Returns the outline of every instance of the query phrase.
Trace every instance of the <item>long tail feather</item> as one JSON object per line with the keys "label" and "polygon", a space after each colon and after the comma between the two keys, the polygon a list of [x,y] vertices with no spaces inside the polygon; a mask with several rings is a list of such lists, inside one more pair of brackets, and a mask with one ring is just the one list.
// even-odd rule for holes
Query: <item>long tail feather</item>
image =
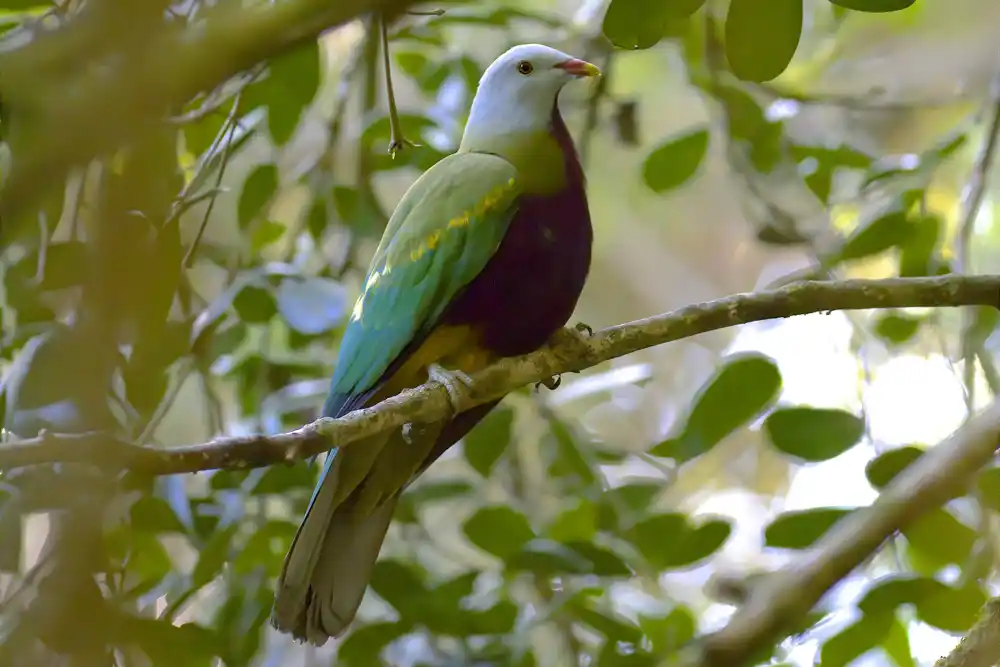
{"label": "long tail feather", "polygon": [[320,645],[342,633],[353,619],[361,603],[373,568],[396,507],[398,496],[392,496],[368,513],[356,513],[352,503],[338,504],[339,461],[335,459],[327,470],[293,541],[279,578],[271,621],[273,626],[283,632],[289,632],[297,639]]}

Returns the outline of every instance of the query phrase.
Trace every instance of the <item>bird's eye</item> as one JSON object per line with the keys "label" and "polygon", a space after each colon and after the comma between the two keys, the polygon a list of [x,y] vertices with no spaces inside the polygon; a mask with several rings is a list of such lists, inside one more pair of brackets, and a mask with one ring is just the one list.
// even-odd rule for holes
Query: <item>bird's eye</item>
{"label": "bird's eye", "polygon": [[533,71],[533,65],[528,61],[520,61],[517,65],[517,71],[521,74],[526,76],[531,74]]}

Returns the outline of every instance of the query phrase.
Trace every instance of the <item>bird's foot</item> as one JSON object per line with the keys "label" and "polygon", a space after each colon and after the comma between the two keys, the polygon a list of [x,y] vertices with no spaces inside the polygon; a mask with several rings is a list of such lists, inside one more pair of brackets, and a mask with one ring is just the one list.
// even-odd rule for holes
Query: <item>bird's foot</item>
{"label": "bird's foot", "polygon": [[430,363],[428,367],[428,379],[442,384],[448,393],[450,403],[454,414],[458,414],[472,407],[470,395],[473,384],[471,377],[463,371],[447,369],[437,363]]}
{"label": "bird's foot", "polygon": [[390,141],[387,151],[391,158],[395,159],[396,155],[405,149],[410,147],[415,148],[420,147],[421,145],[405,138],[401,136],[399,138],[393,137]]}
{"label": "bird's foot", "polygon": [[554,390],[558,388],[561,384],[561,375],[557,374],[549,378],[540,381],[535,384],[535,389],[537,390],[544,386],[550,390]]}
{"label": "bird's foot", "polygon": [[571,327],[567,326],[557,330],[550,340],[550,345],[557,348],[562,348],[568,355],[577,360],[589,358],[590,348],[588,340],[593,334],[593,329],[581,321]]}
{"label": "bird's foot", "polygon": [[[549,341],[550,347],[561,348],[569,354],[565,355],[574,360],[585,359],[589,356],[590,350],[587,340],[593,333],[593,329],[588,325],[582,322],[578,322],[573,327],[563,327],[556,331]],[[543,385],[550,390],[556,390],[561,384],[561,375],[558,374],[537,383],[534,388],[538,389]]]}

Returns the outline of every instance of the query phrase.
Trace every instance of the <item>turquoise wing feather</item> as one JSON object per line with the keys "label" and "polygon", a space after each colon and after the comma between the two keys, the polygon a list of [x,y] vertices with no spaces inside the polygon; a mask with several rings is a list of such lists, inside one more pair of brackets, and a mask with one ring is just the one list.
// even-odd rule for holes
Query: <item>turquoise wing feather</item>
{"label": "turquoise wing feather", "polygon": [[331,384],[331,395],[350,395],[371,390],[407,345],[429,333],[455,295],[481,271],[497,249],[515,212],[520,188],[515,169],[508,161],[490,154],[460,153],[445,157],[416,181],[400,202],[390,220],[366,277],[365,287],[356,304],[342,341],[337,366]]}
{"label": "turquoise wing feather", "polygon": [[[515,213],[521,188],[514,166],[501,158],[490,154],[460,153],[442,159],[414,183],[397,206],[377,250],[343,338],[324,414],[335,417],[364,402],[364,398],[377,390],[388,371],[408,347],[429,334],[457,293],[480,273],[499,246]],[[319,643],[342,632],[357,611],[398,499],[395,488],[372,489],[385,500],[362,509],[344,501],[373,469],[383,448],[400,437],[399,432],[372,436],[344,450],[331,450],[307,509],[287,555],[277,587],[272,623],[278,628]],[[411,446],[399,466],[433,446],[436,437],[430,434],[420,446]]]}

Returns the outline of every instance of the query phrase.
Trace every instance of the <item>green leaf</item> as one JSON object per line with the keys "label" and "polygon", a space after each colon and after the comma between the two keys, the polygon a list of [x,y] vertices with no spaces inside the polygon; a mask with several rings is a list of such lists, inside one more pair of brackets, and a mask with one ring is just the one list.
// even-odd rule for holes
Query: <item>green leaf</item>
{"label": "green leaf", "polygon": [[233,299],[233,306],[243,323],[255,323],[259,324],[268,323],[278,311],[276,301],[270,290],[253,285],[247,285],[241,289]]}
{"label": "green leaf", "polygon": [[511,508],[502,506],[490,506],[479,509],[463,524],[463,531],[472,544],[504,561],[523,548],[525,544],[535,536],[528,519],[522,514]]}
{"label": "green leaf", "polygon": [[550,476],[564,482],[563,490],[571,488],[577,491],[592,488],[597,484],[598,478],[593,465],[584,454],[584,448],[577,441],[576,433],[568,427],[566,423],[554,416],[550,416],[547,420],[550,432],[544,442],[548,446],[550,462],[548,472]]}
{"label": "green leaf", "polygon": [[465,611],[467,626],[464,631],[469,635],[503,635],[513,631],[518,613],[518,607],[509,600],[501,600],[488,609],[481,611]]}
{"label": "green leaf", "polygon": [[525,544],[522,549],[507,559],[507,566],[512,571],[528,571],[548,576],[558,576],[570,574],[586,574],[591,572],[591,564],[589,560],[568,547],[557,542],[542,538],[535,538]]}
{"label": "green leaf", "polygon": [[622,645],[619,641],[609,639],[603,642],[594,667],[657,667],[663,663],[662,658],[648,652],[644,649],[630,644]]}
{"label": "green leaf", "polygon": [[307,278],[286,277],[278,287],[276,298],[278,311],[292,329],[306,335],[317,335],[331,330],[340,324],[347,311],[347,290],[341,283],[328,278],[312,276]]}
{"label": "green leaf", "polygon": [[687,17],[694,13],[703,5],[705,0],[612,0],[607,10],[602,26],[603,33],[615,47],[626,49],[646,49],[655,45],[663,38],[669,21]]}
{"label": "green leaf", "polygon": [[627,577],[632,575],[632,569],[614,551],[591,542],[573,541],[565,545],[591,562],[590,570],[594,575],[606,577]]}
{"label": "green leaf", "polygon": [[306,214],[306,227],[314,240],[318,242],[322,240],[324,234],[331,221],[330,211],[328,209],[326,196],[322,196],[315,197]]}
{"label": "green leaf", "polygon": [[830,0],[831,3],[837,6],[856,11],[872,13],[882,13],[899,11],[908,8],[914,4],[916,0]]}
{"label": "green leaf", "polygon": [[894,619],[894,621],[882,644],[883,650],[897,667],[916,667],[916,663],[913,657],[908,635],[907,628],[898,619]]}
{"label": "green leaf", "polygon": [[406,562],[391,558],[381,558],[376,563],[372,574],[370,586],[375,593],[398,611],[403,619],[421,620],[422,616],[423,603],[428,593],[425,583],[425,574],[419,564],[414,562]]}
{"label": "green leaf", "polygon": [[907,242],[914,228],[910,223],[906,211],[897,209],[880,216],[868,224],[858,228],[848,237],[836,258],[839,262],[854,260],[872,256],[901,245]]}
{"label": "green leaf", "polygon": [[1000,512],[1000,467],[990,467],[983,470],[979,475],[977,479],[977,486],[980,496],[980,500],[984,505],[997,512]]}
{"label": "green leaf", "polygon": [[647,156],[643,166],[643,179],[647,186],[656,193],[663,193],[681,186],[695,175],[703,161],[707,152],[710,134],[707,129],[702,128],[690,131],[667,141],[656,148]]}
{"label": "green leaf", "polygon": [[787,67],[795,53],[801,36],[803,20],[803,0],[731,0],[725,21],[725,52],[732,72],[740,79],[758,82],[770,81],[780,75]]}
{"label": "green leaf", "polygon": [[601,496],[598,509],[598,527],[604,531],[614,531],[624,526],[632,526],[637,518],[646,516],[657,495],[663,492],[665,486],[659,482],[632,482],[606,490]]}
{"label": "green leaf", "polygon": [[237,207],[240,230],[246,230],[271,200],[277,191],[278,185],[278,169],[273,163],[259,165],[248,175],[243,184]]}
{"label": "green leaf", "polygon": [[433,502],[466,496],[473,490],[472,485],[463,480],[443,480],[431,482],[422,482],[408,488],[403,494],[394,518],[398,521],[412,524],[418,522],[418,508],[422,506]]}
{"label": "green leaf", "polygon": [[411,628],[409,624],[401,621],[372,623],[361,626],[355,626],[338,648],[337,655],[337,664],[342,664],[348,667],[369,667],[380,663],[379,656],[382,650],[393,641],[409,632]]}
{"label": "green leaf", "polygon": [[963,565],[967,560],[976,542],[977,536],[976,531],[963,523],[952,514],[943,508],[934,508],[900,530],[910,546],[929,566],[936,569],[950,564]]}
{"label": "green leaf", "polygon": [[230,545],[237,528],[237,524],[231,524],[223,528],[218,528],[211,536],[208,541],[202,548],[192,574],[192,581],[195,586],[200,588],[213,580],[222,570],[229,558]]}
{"label": "green leaf", "polygon": [[943,224],[941,217],[934,215],[916,217],[911,223],[911,229],[908,238],[901,248],[899,260],[899,277],[914,277],[934,275],[937,271],[938,265],[934,257]]}
{"label": "green leaf", "polygon": [[913,446],[906,446],[887,451],[873,459],[866,466],[865,475],[872,486],[877,489],[881,489],[888,485],[896,475],[915,461],[925,452],[921,449]]}
{"label": "green leaf", "polygon": [[409,497],[419,504],[465,496],[473,490],[472,485],[463,480],[438,480],[419,483],[405,490],[404,497]]}
{"label": "green leaf", "polygon": [[765,528],[765,544],[770,547],[792,549],[804,549],[809,547],[831,528],[839,519],[852,511],[848,509],[828,507],[807,510],[783,512]]}
{"label": "green leaf", "polygon": [[680,435],[656,445],[651,451],[653,455],[673,458],[679,462],[685,462],[705,453],[737,429],[753,420],[775,401],[781,387],[781,377],[774,360],[758,353],[742,353],[729,356],[712,379],[701,388]]}
{"label": "green leaf", "polygon": [[864,423],[862,419],[845,411],[834,409],[800,406],[796,407],[779,408],[768,415],[764,423],[764,428],[775,447],[786,454],[811,462],[825,461],[840,455],[855,445],[861,438],[864,432]]}
{"label": "green leaf", "polygon": [[165,499],[151,496],[142,496],[130,507],[130,523],[134,530],[145,531],[152,533],[176,532],[181,533],[186,532],[184,526]]}
{"label": "green leaf", "polygon": [[815,146],[792,144],[789,148],[789,152],[796,161],[800,162],[808,158],[812,158],[833,168],[858,169],[868,169],[875,161],[873,156],[851,146],[843,144],[833,148],[822,146]]}
{"label": "green leaf", "polygon": [[250,491],[250,495],[285,495],[297,490],[311,493],[317,481],[315,468],[311,466],[304,460],[300,460],[291,465],[275,465],[267,468]]}
{"label": "green leaf", "polygon": [[494,467],[510,443],[513,429],[514,411],[508,407],[500,406],[495,408],[465,436],[463,443],[463,451],[468,464],[483,477],[488,478]]}
{"label": "green leaf", "polygon": [[467,611],[462,604],[462,600],[472,593],[479,573],[474,571],[463,573],[434,587],[424,599],[423,603],[425,608],[422,616],[423,622],[427,629],[436,634],[459,636],[465,635],[468,624]]}
{"label": "green leaf", "polygon": [[244,94],[244,103],[249,110],[261,104],[268,108],[267,116],[269,132],[273,141],[280,146],[286,143],[293,135],[305,110],[315,97],[319,87],[321,76],[321,51],[317,40],[310,40],[300,46],[271,59],[267,75],[247,88]]}
{"label": "green leaf", "polygon": [[126,565],[130,574],[139,580],[158,582],[162,580],[170,574],[174,567],[169,554],[160,539],[151,533],[133,533],[130,538],[130,548]]}
{"label": "green leaf", "polygon": [[891,345],[900,345],[912,339],[918,331],[923,319],[907,315],[903,313],[885,313],[878,317],[875,327],[875,331],[878,336]]}
{"label": "green leaf", "polygon": [[232,565],[234,573],[241,576],[248,576],[258,568],[262,568],[269,576],[278,577],[285,555],[290,547],[298,525],[287,520],[275,520],[269,521],[253,532],[233,560]]}
{"label": "green leaf", "polygon": [[866,615],[893,614],[900,605],[909,604],[915,605],[921,600],[937,592],[943,584],[931,578],[907,574],[905,575],[891,575],[880,579],[871,585],[861,600],[857,603],[857,607]]}
{"label": "green leaf", "polygon": [[977,583],[973,582],[963,587],[959,588],[941,584],[931,593],[915,602],[917,616],[921,621],[946,632],[962,634],[975,624],[981,609],[988,599]]}
{"label": "green leaf", "polygon": [[697,627],[696,619],[688,608],[682,606],[678,606],[665,616],[651,616],[640,613],[638,618],[639,624],[644,633],[652,643],[654,652],[662,656],[669,655],[694,638]]}
{"label": "green leaf", "polygon": [[573,506],[568,508],[555,518],[548,528],[547,533],[551,538],[561,542],[586,541],[593,539],[597,530],[597,509],[595,505],[585,498],[577,498]]}
{"label": "green leaf", "polygon": [[613,641],[622,641],[632,644],[637,644],[641,641],[642,633],[640,629],[628,619],[614,612],[605,612],[597,609],[587,600],[578,598],[568,601],[565,608],[582,623],[588,626],[598,633]]}
{"label": "green leaf", "polygon": [[660,570],[689,566],[709,556],[720,548],[728,538],[732,528],[728,522],[720,520],[710,520],[695,528],[690,524],[687,516],[679,513],[666,513],[650,517],[637,524],[627,532],[626,537],[633,544],[652,566]]}
{"label": "green leaf", "polygon": [[214,659],[220,647],[215,633],[193,623],[186,623],[179,626],[165,620],[135,617],[130,617],[127,622],[129,640],[139,647],[155,665],[173,665],[177,667],[207,667],[217,663]]}
{"label": "green leaf", "polygon": [[260,253],[264,249],[282,238],[286,230],[285,225],[272,220],[264,220],[253,228],[251,235],[251,250],[255,255]]}
{"label": "green leaf", "polygon": [[883,614],[874,616],[865,615],[824,643],[821,652],[821,667],[844,667],[868,651],[882,644],[890,632],[894,619],[892,615]]}
{"label": "green leaf", "polygon": [[602,27],[603,33],[614,46],[625,49],[647,49],[655,45],[662,39],[664,32],[664,8],[666,2],[654,0],[612,0],[606,12]]}

